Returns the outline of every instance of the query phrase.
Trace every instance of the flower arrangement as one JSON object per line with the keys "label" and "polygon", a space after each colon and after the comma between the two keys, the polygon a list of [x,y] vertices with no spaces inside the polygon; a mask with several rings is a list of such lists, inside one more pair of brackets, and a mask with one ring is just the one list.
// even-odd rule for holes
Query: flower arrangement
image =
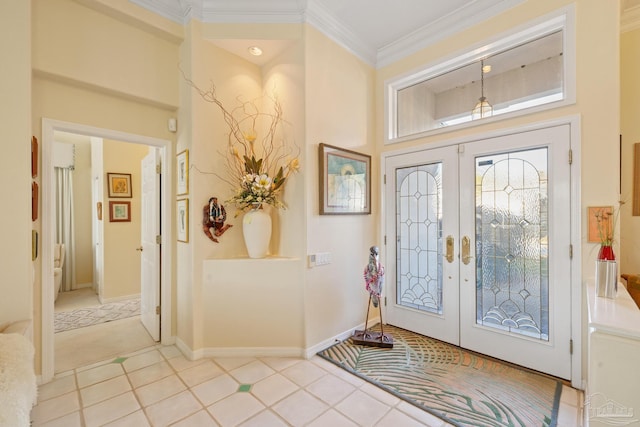
{"label": "flower arrangement", "polygon": [[[186,80],[197,90],[203,99],[218,106],[229,129],[227,147],[225,154],[227,175],[219,178],[231,185],[236,194],[226,202],[233,203],[238,209],[236,215],[244,211],[257,208],[265,204],[280,208],[287,208],[281,200],[281,194],[289,177],[300,169],[299,157],[300,149],[296,144],[287,144],[283,138],[285,122],[281,105],[277,98],[267,96],[251,101],[244,101],[238,98],[239,105],[229,111],[217,97],[214,84],[207,90],[201,90],[191,80]],[[256,128],[260,126],[267,131],[258,142],[258,132]],[[272,112],[264,112],[257,106],[260,100],[263,108],[270,105]]]}

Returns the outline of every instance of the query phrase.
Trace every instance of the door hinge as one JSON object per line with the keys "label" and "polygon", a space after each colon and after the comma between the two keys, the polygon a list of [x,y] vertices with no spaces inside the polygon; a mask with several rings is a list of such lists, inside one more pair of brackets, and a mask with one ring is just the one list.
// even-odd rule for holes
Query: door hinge
{"label": "door hinge", "polygon": [[161,164],[157,164],[156,167],[156,172],[157,174],[161,174]]}
{"label": "door hinge", "polygon": [[574,245],[570,244],[569,249],[569,254],[571,260],[573,257],[573,246]]}
{"label": "door hinge", "polygon": [[158,304],[158,306],[156,306],[156,315],[160,315],[161,308]]}
{"label": "door hinge", "polygon": [[384,305],[387,306],[387,298],[385,295],[384,300]]}
{"label": "door hinge", "polygon": [[387,236],[385,235],[383,239],[384,244],[386,247],[387,241]]}
{"label": "door hinge", "polygon": [[157,244],[161,244],[161,235],[157,235],[156,238],[156,242]]}
{"label": "door hinge", "polygon": [[383,183],[385,186],[387,182],[386,181],[386,175],[387,174],[383,175]]}
{"label": "door hinge", "polygon": [[572,149],[569,149],[569,163],[571,166],[572,162],[573,155],[572,153]]}
{"label": "door hinge", "polygon": [[573,354],[573,341],[574,340],[570,339],[569,348],[570,350],[570,354]]}

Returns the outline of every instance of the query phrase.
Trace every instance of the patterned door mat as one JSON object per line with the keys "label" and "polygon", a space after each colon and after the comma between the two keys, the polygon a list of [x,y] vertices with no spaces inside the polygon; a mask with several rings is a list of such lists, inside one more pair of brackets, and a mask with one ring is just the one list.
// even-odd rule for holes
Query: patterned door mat
{"label": "patterned door mat", "polygon": [[122,301],[104,304],[99,306],[76,309],[71,311],[55,313],[54,324],[54,332],[56,333],[75,329],[135,316],[140,314],[140,298],[135,298]]}
{"label": "patterned door mat", "polygon": [[393,349],[355,345],[348,339],[317,354],[331,362],[410,403],[454,425],[461,426],[520,426],[524,427],[537,426],[556,427],[562,383],[557,379],[490,358],[443,342],[385,324],[384,333],[393,335],[394,345]]}

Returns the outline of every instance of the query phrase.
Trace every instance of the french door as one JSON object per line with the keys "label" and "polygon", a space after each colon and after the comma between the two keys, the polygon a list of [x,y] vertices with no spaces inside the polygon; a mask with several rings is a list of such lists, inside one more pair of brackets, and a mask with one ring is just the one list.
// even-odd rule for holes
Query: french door
{"label": "french door", "polygon": [[386,187],[386,319],[388,323],[491,356],[567,379],[571,378],[570,194],[569,129],[566,125],[387,157],[385,161]]}

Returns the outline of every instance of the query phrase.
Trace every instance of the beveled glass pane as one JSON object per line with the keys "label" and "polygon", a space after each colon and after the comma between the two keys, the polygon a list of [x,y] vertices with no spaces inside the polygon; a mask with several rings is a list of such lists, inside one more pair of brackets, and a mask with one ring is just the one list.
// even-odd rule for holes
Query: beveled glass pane
{"label": "beveled glass pane", "polygon": [[477,271],[476,320],[479,324],[548,341],[549,337],[548,240],[548,203],[547,180],[548,172],[547,147],[529,150],[486,156],[476,158],[476,267]]}
{"label": "beveled glass pane", "polygon": [[396,214],[397,244],[397,270],[396,287],[397,303],[406,307],[442,314],[442,232],[441,228],[442,216],[442,163],[396,169],[396,190],[397,210]]}

